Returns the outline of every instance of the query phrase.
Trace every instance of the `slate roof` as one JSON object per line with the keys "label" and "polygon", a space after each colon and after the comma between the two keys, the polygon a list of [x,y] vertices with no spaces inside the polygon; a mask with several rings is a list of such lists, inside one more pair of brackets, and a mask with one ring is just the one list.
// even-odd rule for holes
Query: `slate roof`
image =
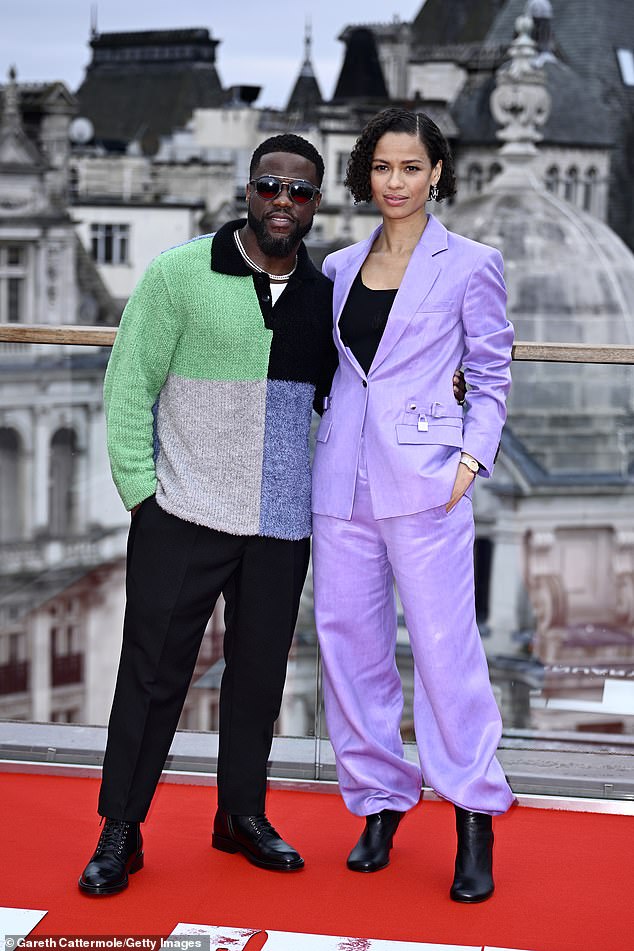
{"label": "slate roof", "polygon": [[[625,87],[616,56],[616,48],[634,49],[634,1],[625,0],[552,0],[553,17],[552,24],[555,51],[560,59],[582,77],[583,93],[572,106],[569,124],[574,125],[580,138],[587,134],[588,126],[608,122],[614,147],[611,158],[611,175],[608,219],[611,226],[634,250],[634,86]],[[524,9],[524,0],[508,0],[489,32],[486,42],[491,44],[508,43],[512,39],[515,19]]]}
{"label": "slate roof", "polygon": [[[544,143],[565,146],[608,148],[613,145],[614,139],[610,123],[601,100],[588,86],[585,80],[568,66],[558,61],[545,63],[548,90],[552,99],[551,113],[542,131]],[[452,107],[452,113],[460,130],[460,143],[481,145],[502,144],[495,134],[500,127],[493,118],[490,106],[490,97],[495,87],[495,76],[489,73],[473,73]]]}
{"label": "slate roof", "polygon": [[311,117],[316,113],[317,107],[323,103],[323,99],[319,85],[309,60],[305,60],[303,64],[288,101],[285,112],[299,113],[307,119]]}
{"label": "slate roof", "polygon": [[92,39],[93,58],[78,92],[79,114],[90,119],[95,129],[95,140],[111,148],[123,148],[131,141],[138,140],[146,152],[152,154],[158,145],[158,138],[184,126],[191,117],[195,108],[216,107],[226,101],[228,94],[223,90],[215,66],[215,48],[218,42],[210,38],[207,30],[194,29],[102,34]]}
{"label": "slate roof", "polygon": [[427,0],[412,23],[412,40],[414,45],[420,44],[426,46],[480,43],[484,40],[505,0],[448,0]]}
{"label": "slate roof", "polygon": [[371,29],[360,27],[350,31],[346,38],[346,53],[333,98],[334,103],[352,100],[388,100],[388,93],[379,58],[375,39]]}
{"label": "slate roof", "polygon": [[[583,77],[588,91],[603,100],[603,108],[609,110],[612,105],[629,103],[629,109],[634,108],[634,87],[624,87],[615,52],[617,47],[634,48],[634,3],[628,0],[559,0],[552,0],[553,13],[552,28],[555,51],[560,59]],[[515,19],[524,11],[525,0],[507,0],[486,38],[487,45],[508,44],[513,40]],[[590,121],[582,99],[576,109],[585,122]]]}

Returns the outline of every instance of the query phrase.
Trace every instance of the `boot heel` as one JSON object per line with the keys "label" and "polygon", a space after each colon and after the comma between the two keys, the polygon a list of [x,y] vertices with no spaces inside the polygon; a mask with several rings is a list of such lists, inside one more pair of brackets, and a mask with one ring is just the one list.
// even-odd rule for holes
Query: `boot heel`
{"label": "boot heel", "polygon": [[231,840],[213,833],[212,838],[212,847],[216,849],[227,853],[234,854],[238,852],[239,848]]}
{"label": "boot heel", "polygon": [[133,862],[129,869],[129,873],[133,874],[140,870],[144,867],[144,853],[140,852],[136,857]]}
{"label": "boot heel", "polygon": [[494,837],[492,827],[492,819],[490,815],[466,810],[456,806],[457,851],[456,855],[454,880],[450,892],[451,899],[457,902],[474,903],[485,901],[493,894],[494,886],[492,864]]}

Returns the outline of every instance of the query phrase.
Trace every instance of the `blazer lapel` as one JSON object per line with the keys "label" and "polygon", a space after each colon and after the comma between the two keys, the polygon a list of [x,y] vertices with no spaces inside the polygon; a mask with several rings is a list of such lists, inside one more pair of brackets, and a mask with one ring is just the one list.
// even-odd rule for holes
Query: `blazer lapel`
{"label": "blazer lapel", "polygon": [[440,252],[447,250],[447,230],[433,215],[429,215],[427,226],[413,252],[393,304],[387,323],[369,372],[372,373],[383,361],[394,347],[431,290],[435,283],[441,270],[440,261],[434,257]]}
{"label": "blazer lapel", "polygon": [[354,246],[350,249],[348,258],[343,265],[339,267],[335,284],[333,299],[334,331],[335,343],[340,351],[353,365],[360,375],[365,376],[364,372],[351,352],[342,341],[339,326],[339,320],[352,285],[361,266],[368,254],[381,228],[379,225],[373,232],[367,240]]}

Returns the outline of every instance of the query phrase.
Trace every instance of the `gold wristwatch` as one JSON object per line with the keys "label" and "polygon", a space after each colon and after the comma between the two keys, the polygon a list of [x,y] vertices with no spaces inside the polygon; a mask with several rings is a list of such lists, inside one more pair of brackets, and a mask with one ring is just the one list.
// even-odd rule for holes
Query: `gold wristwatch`
{"label": "gold wristwatch", "polygon": [[466,452],[461,452],[460,463],[463,464],[475,474],[479,471],[480,465],[476,459]]}

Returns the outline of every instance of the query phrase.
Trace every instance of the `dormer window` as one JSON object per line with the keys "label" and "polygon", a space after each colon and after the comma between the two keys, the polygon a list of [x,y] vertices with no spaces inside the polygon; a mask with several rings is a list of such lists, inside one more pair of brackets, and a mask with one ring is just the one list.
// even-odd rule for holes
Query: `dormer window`
{"label": "dormer window", "polygon": [[630,49],[621,48],[616,50],[616,54],[620,69],[622,81],[627,86],[634,86],[634,51]]}

